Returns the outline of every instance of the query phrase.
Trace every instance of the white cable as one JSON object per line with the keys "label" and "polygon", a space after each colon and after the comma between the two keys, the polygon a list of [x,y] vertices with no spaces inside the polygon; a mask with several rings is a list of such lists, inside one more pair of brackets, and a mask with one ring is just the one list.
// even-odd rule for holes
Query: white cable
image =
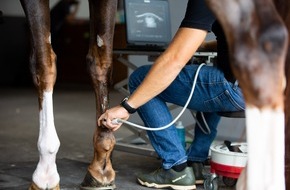
{"label": "white cable", "polygon": [[179,114],[173,121],[166,125],[161,127],[155,128],[147,127],[140,125],[124,120],[117,118],[113,120],[112,119],[112,123],[118,123],[116,124],[123,123],[124,123],[132,126],[138,128],[145,130],[154,131],[162,130],[167,128],[174,124],[181,116],[187,107],[191,99],[195,88],[198,75],[201,68],[201,67],[205,65],[203,62],[198,68],[195,75],[193,83],[191,92],[186,103],[183,108]]}
{"label": "white cable", "polygon": [[[205,126],[208,132],[209,133],[204,133],[206,134],[210,134],[211,132],[211,131],[204,116],[203,112],[201,112],[201,115]],[[202,126],[199,127],[202,128]]]}
{"label": "white cable", "polygon": [[208,135],[209,133],[210,135],[211,131],[204,117],[204,116],[203,112],[200,112],[205,125],[206,130],[204,129],[198,120],[196,116],[196,114],[195,116],[192,112],[192,115],[195,120],[197,124],[197,125],[203,133]]}

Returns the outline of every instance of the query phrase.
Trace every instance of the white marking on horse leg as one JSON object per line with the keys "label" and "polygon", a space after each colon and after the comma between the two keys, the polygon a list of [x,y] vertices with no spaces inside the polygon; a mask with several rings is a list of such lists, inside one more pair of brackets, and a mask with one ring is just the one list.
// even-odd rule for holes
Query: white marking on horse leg
{"label": "white marking on horse leg", "polygon": [[[282,109],[278,110],[266,109],[260,110],[251,106],[250,108],[246,109],[246,122],[247,130],[248,152],[247,179],[248,183],[247,188],[249,190],[255,190],[259,189],[268,190],[285,190],[284,164],[284,156],[285,152],[284,147],[284,130],[285,126],[284,121],[284,113]],[[240,186],[236,189],[242,189]]]}
{"label": "white marking on horse leg", "polygon": [[56,132],[54,122],[53,109],[52,92],[44,92],[43,96],[42,109],[40,112],[40,127],[38,143],[38,147],[40,158],[36,169],[33,175],[33,180],[36,185],[40,188],[46,189],[53,188],[59,183],[60,179],[55,162],[57,153],[60,145],[60,142]]}
{"label": "white marking on horse leg", "polygon": [[97,43],[98,47],[102,47],[104,44],[104,42],[102,38],[98,35],[97,36]]}
{"label": "white marking on horse leg", "polygon": [[51,34],[50,34],[48,39],[50,44],[51,44]]}

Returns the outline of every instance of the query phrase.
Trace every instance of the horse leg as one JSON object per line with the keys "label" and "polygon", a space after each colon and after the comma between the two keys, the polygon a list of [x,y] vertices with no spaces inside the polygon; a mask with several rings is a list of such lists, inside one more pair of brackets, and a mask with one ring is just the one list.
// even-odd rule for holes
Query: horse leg
{"label": "horse leg", "polygon": [[[290,190],[290,84],[290,47],[290,43],[288,46],[288,51],[286,65],[286,70],[287,86],[285,92],[285,135],[285,176],[286,186],[286,190]],[[288,22],[289,24],[287,25],[288,27],[289,34],[288,34],[290,37],[290,22]]]}
{"label": "horse leg", "polygon": [[[290,190],[290,84],[290,47],[290,41],[288,41],[288,50],[286,59],[285,72],[287,81],[286,83],[287,85],[285,91],[285,142],[285,174],[286,190]],[[288,31],[288,36],[290,36],[290,2],[287,0],[274,0],[277,9],[287,27]]]}
{"label": "horse leg", "polygon": [[39,118],[40,126],[38,142],[39,160],[37,167],[33,174],[33,181],[31,187],[28,189],[59,189],[59,180],[60,180],[55,161],[57,152],[59,148],[60,144],[55,128],[53,113],[52,95],[56,77],[56,64],[55,66],[56,56],[52,49],[50,39],[50,21],[49,2],[45,0],[20,0],[27,18],[30,30],[32,51],[31,50],[30,61],[32,74],[34,83],[38,91],[39,109]]}
{"label": "horse leg", "polygon": [[[98,119],[101,114],[105,112],[109,105],[108,101],[109,99],[108,87],[110,79],[112,61],[113,37],[115,21],[115,14],[117,7],[117,0],[89,0],[90,14],[90,38],[89,51],[87,55],[87,62],[94,90],[95,90],[96,106],[97,113],[96,114],[96,119]],[[94,156],[92,161],[88,168],[88,171],[80,187],[84,189],[87,187],[100,187],[100,189],[111,189],[115,188],[114,182],[115,178],[115,173],[112,167],[112,164],[110,159],[111,153],[115,144],[115,139],[112,131],[102,126],[97,126],[93,137],[94,151]]]}
{"label": "horse leg", "polygon": [[248,149],[248,159],[247,170],[244,171],[237,185],[237,189],[246,189],[250,190],[263,189],[277,189],[281,190],[285,189],[284,166],[284,94],[285,82],[284,67],[288,36],[286,29],[271,0],[239,0],[235,1],[227,0],[208,0],[209,5],[221,23],[225,32],[227,38],[231,56],[232,69],[239,82],[244,94],[246,105],[246,118]]}

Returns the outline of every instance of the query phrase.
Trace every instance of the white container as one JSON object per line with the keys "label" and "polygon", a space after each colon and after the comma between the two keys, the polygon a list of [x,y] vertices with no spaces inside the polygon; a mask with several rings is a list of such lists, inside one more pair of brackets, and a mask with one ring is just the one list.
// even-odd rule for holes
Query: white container
{"label": "white container", "polygon": [[243,152],[233,152],[229,151],[229,150],[225,144],[216,144],[212,145],[210,149],[211,151],[211,161],[215,163],[228,166],[239,167],[245,167],[247,162],[247,144],[245,143],[231,143],[231,146],[239,146],[239,149]]}

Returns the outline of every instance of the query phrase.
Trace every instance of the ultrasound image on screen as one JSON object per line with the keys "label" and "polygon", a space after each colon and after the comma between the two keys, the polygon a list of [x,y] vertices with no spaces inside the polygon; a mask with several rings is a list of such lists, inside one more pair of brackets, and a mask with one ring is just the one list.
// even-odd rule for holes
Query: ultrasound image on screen
{"label": "ultrasound image on screen", "polygon": [[171,39],[171,30],[170,23],[168,1],[157,1],[151,0],[151,2],[147,3],[143,1],[139,2],[135,0],[131,0],[133,1],[128,2],[126,9],[126,14],[127,34],[128,42],[144,43],[144,44],[152,42],[163,44],[167,44]]}

